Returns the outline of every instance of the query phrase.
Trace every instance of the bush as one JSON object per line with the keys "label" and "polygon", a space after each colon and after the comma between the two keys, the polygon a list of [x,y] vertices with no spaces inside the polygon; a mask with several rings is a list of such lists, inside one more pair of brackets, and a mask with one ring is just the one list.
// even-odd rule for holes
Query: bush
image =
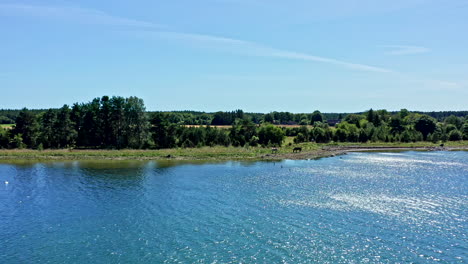
{"label": "bush", "polygon": [[16,148],[21,149],[26,148],[26,144],[23,143],[23,141],[22,134],[18,134],[14,136],[10,143],[12,148]]}
{"label": "bush", "polygon": [[465,123],[462,128],[463,135],[463,139],[468,140],[468,121],[466,122]]}
{"label": "bush", "polygon": [[281,146],[282,143],[285,137],[285,132],[280,128],[270,124],[266,124],[268,125],[262,125],[259,130],[258,133],[259,139],[259,143],[263,145],[268,145]]}
{"label": "bush", "polygon": [[254,136],[253,135],[249,142],[249,145],[253,147],[254,147],[258,146],[259,138],[260,137]]}
{"label": "bush", "polygon": [[452,141],[459,141],[463,139],[462,135],[460,131],[455,129],[455,130],[450,131],[450,133],[448,135],[449,140]]}

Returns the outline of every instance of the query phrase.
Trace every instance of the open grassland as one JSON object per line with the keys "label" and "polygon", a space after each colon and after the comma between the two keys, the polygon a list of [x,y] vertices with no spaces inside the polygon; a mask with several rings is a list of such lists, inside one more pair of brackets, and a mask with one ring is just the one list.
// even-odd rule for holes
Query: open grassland
{"label": "open grassland", "polygon": [[[321,144],[311,143],[291,144],[290,146],[288,141],[283,147],[279,148],[277,153],[272,153],[271,148],[255,147],[224,147],[220,146],[195,148],[183,148],[152,150],[86,150],[76,149],[42,150],[44,151],[26,149],[0,150],[0,160],[16,160],[20,159],[39,160],[97,160],[101,159],[108,160],[154,160],[163,159],[186,160],[270,160],[293,159],[311,159],[342,154],[352,151],[390,151],[419,150],[468,150],[468,141],[460,141],[456,142],[445,142],[443,149],[439,145],[428,142],[404,143],[335,143]],[[301,153],[293,153],[293,147],[302,147]]]}

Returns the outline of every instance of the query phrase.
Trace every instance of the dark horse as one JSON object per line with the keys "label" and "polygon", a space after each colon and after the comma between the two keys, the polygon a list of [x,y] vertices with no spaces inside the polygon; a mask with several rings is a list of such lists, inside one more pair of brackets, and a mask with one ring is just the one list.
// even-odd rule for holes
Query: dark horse
{"label": "dark horse", "polygon": [[274,147],[272,149],[271,147],[272,152],[273,153],[271,154],[276,153],[278,152],[278,148]]}
{"label": "dark horse", "polygon": [[293,149],[293,153],[300,152],[302,151],[302,148],[300,147],[296,147]]}

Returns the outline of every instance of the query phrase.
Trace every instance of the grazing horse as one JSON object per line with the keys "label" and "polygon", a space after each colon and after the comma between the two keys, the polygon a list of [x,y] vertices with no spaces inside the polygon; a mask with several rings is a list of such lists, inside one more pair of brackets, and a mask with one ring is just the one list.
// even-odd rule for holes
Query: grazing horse
{"label": "grazing horse", "polygon": [[274,147],[272,149],[271,147],[272,154],[275,153],[279,152],[278,151],[278,148]]}
{"label": "grazing horse", "polygon": [[293,153],[300,152],[302,151],[302,148],[300,147],[296,147],[293,149]]}

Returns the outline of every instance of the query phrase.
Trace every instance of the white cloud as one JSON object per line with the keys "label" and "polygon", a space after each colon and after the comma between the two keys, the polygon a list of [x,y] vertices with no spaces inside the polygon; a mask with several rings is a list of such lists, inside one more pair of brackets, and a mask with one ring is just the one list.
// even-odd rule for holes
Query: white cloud
{"label": "white cloud", "polygon": [[0,16],[20,16],[37,17],[47,19],[57,19],[74,23],[85,24],[90,24],[112,26],[139,27],[140,28],[160,28],[161,26],[153,23],[139,20],[125,18],[117,16],[114,16],[98,10],[77,7],[65,6],[52,6],[38,5],[16,4],[0,4]]}
{"label": "white cloud", "polygon": [[429,48],[418,46],[395,45],[384,45],[382,47],[388,50],[385,54],[394,55],[407,55],[418,54],[427,53],[431,51]]}
{"label": "white cloud", "polygon": [[139,31],[135,33],[142,36],[148,36],[161,37],[179,40],[189,43],[199,45],[206,48],[213,48],[246,55],[253,56],[276,58],[324,63],[336,65],[355,70],[373,72],[388,73],[392,72],[392,70],[364,64],[355,63],[324,57],[307,54],[293,51],[278,49],[254,42],[230,38],[221,37],[210,35],[175,32],[147,31]]}

